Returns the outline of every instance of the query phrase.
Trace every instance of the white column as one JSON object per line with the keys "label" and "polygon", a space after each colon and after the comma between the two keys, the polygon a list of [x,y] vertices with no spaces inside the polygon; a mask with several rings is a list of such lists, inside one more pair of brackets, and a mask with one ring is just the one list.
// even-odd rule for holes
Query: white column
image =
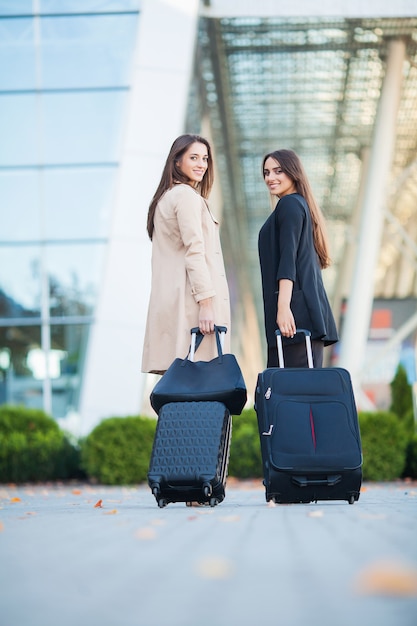
{"label": "white column", "polygon": [[143,0],[139,17],[136,49],[132,70],[131,92],[126,116],[118,184],[114,202],[112,226],[101,290],[87,352],[80,407],[81,433],[87,433],[103,418],[113,415],[120,416],[139,413],[146,376],[140,373],[142,350],[150,285],[150,259],[151,249],[146,230],[146,222],[148,207],[161,175],[165,160],[173,140],[183,132],[194,53],[198,14],[198,0]]}
{"label": "white column", "polygon": [[343,332],[339,365],[350,370],[357,398],[360,405],[360,373],[364,360],[372,311],[374,278],[380,248],[384,217],[385,199],[389,180],[395,142],[396,120],[400,96],[403,65],[405,58],[405,45],[403,41],[392,41],[389,46],[386,72],[377,114],[369,163],[368,176],[364,192],[359,239],[352,288],[348,301],[347,312]]}

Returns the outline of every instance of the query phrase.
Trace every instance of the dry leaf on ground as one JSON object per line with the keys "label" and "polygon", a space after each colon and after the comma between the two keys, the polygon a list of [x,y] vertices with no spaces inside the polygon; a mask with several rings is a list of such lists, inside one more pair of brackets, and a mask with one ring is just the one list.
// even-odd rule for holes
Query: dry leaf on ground
{"label": "dry leaf on ground", "polygon": [[102,499],[100,499],[95,503],[94,508],[103,508],[102,502],[103,503]]}
{"label": "dry leaf on ground", "polygon": [[409,566],[403,563],[395,562],[377,562],[367,567],[360,572],[355,581],[354,587],[357,593],[367,595],[374,595],[410,597],[417,597],[417,569]]}
{"label": "dry leaf on ground", "polygon": [[230,579],[234,572],[234,567],[231,561],[222,557],[207,557],[199,561],[196,566],[197,573],[201,578],[210,579]]}
{"label": "dry leaf on ground", "polygon": [[150,527],[145,527],[138,529],[135,534],[135,537],[141,540],[152,540],[156,538],[157,534],[154,528]]}

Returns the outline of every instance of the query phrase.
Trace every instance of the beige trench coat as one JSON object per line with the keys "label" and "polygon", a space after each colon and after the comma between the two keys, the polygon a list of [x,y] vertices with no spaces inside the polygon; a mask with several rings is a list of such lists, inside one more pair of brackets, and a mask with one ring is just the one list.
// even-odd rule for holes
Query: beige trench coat
{"label": "beige trench coat", "polygon": [[[187,184],[177,184],[163,195],[156,208],[152,244],[152,280],[142,359],[142,372],[154,372],[165,371],[176,357],[186,358],[190,344],[190,328],[199,326],[199,300],[213,297],[214,323],[227,327],[224,350],[230,353],[230,299],[219,235],[219,224],[211,213],[207,203],[199,193]],[[196,360],[209,360],[218,355],[214,335],[205,336],[196,354]]]}

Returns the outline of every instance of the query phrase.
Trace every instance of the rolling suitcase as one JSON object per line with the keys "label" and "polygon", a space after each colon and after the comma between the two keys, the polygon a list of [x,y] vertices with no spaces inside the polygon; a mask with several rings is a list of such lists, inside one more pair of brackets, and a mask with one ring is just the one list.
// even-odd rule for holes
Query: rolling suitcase
{"label": "rolling suitcase", "polygon": [[225,487],[230,448],[232,422],[230,413],[223,403],[202,400],[201,402],[175,402],[164,405],[159,414],[148,474],[148,483],[160,509],[172,502],[186,502],[189,506],[193,502],[215,506],[225,498]]}
{"label": "rolling suitcase", "polygon": [[[178,502],[208,504],[213,507],[223,501],[225,494],[225,488],[230,450],[232,420],[230,412],[222,402],[212,401],[188,401],[184,402],[171,402],[163,405],[159,412],[157,425],[148,473],[148,483],[160,509],[170,503]],[[193,362],[196,348],[196,329],[192,329],[191,335],[192,339],[188,358]],[[226,329],[221,328],[220,339],[222,348]]]}
{"label": "rolling suitcase", "polygon": [[258,375],[255,397],[255,409],[257,414],[262,457],[266,500],[281,503],[311,502],[321,500],[347,500],[351,505],[359,499],[362,476],[362,453],[358,417],[349,372],[342,368],[313,368],[310,332],[298,329],[305,334],[309,368],[284,368],[281,332],[276,331],[278,348],[279,368],[268,368]]}

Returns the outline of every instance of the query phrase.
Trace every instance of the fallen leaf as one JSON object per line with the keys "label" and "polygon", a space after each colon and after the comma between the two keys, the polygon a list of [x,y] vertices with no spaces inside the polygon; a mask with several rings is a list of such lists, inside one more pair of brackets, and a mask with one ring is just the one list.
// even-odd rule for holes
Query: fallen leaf
{"label": "fallen leaf", "polygon": [[201,577],[207,579],[225,579],[229,578],[233,575],[234,571],[233,563],[229,560],[222,557],[208,557],[199,561],[196,566],[197,574]]}
{"label": "fallen leaf", "polygon": [[319,510],[314,510],[316,511],[311,511],[307,513],[307,515],[308,517],[319,518],[323,517],[324,514],[323,511]]}
{"label": "fallen leaf", "polygon": [[95,503],[94,508],[103,508],[102,503],[102,499],[100,499]]}
{"label": "fallen leaf", "polygon": [[4,526],[2,522],[0,522],[0,532],[4,531]]}
{"label": "fallen leaf", "polygon": [[152,540],[156,538],[156,532],[154,528],[148,527],[145,527],[138,529],[135,534],[135,537],[141,540]]}
{"label": "fallen leaf", "polygon": [[71,493],[74,495],[81,495],[82,491],[81,493],[81,490],[77,489],[73,489]]}
{"label": "fallen leaf", "polygon": [[103,514],[109,515],[113,515],[118,513],[117,509],[113,509],[110,511],[108,511]]}
{"label": "fallen leaf", "polygon": [[367,491],[367,487],[361,486],[360,491],[360,493],[363,493]]}
{"label": "fallen leaf", "polygon": [[32,511],[28,511],[27,513],[26,511],[26,515],[30,516],[38,514],[37,513]]}
{"label": "fallen leaf", "polygon": [[360,572],[354,583],[354,587],[357,593],[368,595],[398,596],[405,597],[413,597],[417,596],[417,569],[411,567],[402,563],[394,562],[378,562],[371,565]]}
{"label": "fallen leaf", "polygon": [[230,515],[228,516],[222,517],[221,516],[220,521],[227,522],[236,522],[240,520],[240,516],[238,515]]}
{"label": "fallen leaf", "polygon": [[18,497],[14,497],[10,499],[11,504],[12,503],[16,503],[21,502],[21,499]]}

